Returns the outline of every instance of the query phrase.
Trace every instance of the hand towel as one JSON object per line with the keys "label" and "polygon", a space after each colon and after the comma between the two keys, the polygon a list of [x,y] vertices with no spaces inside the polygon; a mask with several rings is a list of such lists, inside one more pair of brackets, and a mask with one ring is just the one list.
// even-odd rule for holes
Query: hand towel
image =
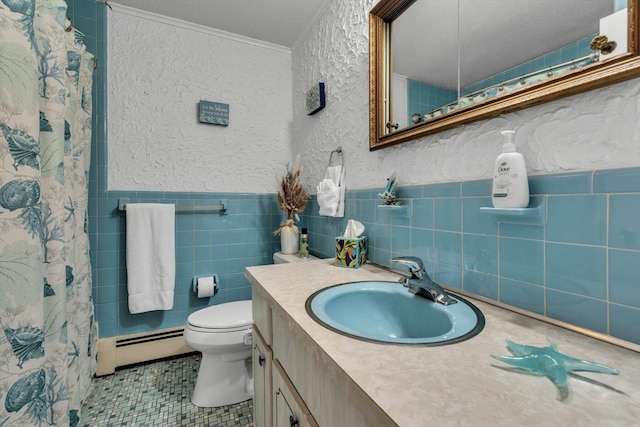
{"label": "hand towel", "polygon": [[317,187],[317,198],[320,209],[318,214],[322,216],[340,217],[344,216],[345,179],[345,168],[341,165],[328,167],[324,178]]}
{"label": "hand towel", "polygon": [[344,207],[345,199],[346,184],[345,175],[345,169],[346,168],[342,167],[340,177],[339,185],[340,189],[339,202],[338,208],[336,212],[336,217],[344,217],[344,213],[345,205]]}
{"label": "hand towel", "polygon": [[175,206],[171,204],[141,204],[126,204],[126,254],[128,301],[129,311],[133,314],[157,310],[170,310],[173,306],[175,279]]}
{"label": "hand towel", "polygon": [[333,216],[336,214],[339,203],[340,189],[331,179],[323,179],[317,187],[317,198],[319,206],[319,215],[324,216]]}

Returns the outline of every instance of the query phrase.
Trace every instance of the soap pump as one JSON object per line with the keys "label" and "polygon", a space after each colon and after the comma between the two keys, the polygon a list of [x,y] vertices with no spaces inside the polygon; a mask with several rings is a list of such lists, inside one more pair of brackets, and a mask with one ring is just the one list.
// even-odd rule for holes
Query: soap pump
{"label": "soap pump", "polygon": [[522,155],[516,151],[516,146],[514,142],[515,131],[511,130],[505,130],[500,133],[505,137],[505,142],[503,146],[503,152],[496,159],[494,172],[492,192],[492,198],[493,206],[497,208],[524,208],[528,206],[529,202],[529,189],[525,163]]}

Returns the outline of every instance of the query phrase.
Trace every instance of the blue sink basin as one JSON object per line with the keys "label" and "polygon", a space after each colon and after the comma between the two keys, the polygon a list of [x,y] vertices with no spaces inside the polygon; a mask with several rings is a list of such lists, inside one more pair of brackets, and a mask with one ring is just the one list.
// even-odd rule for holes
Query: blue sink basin
{"label": "blue sink basin", "polygon": [[409,292],[400,282],[365,281],[341,284],[323,289],[310,296],[306,303],[306,310],[312,318],[322,325],[334,331],[351,337],[368,341],[401,344],[443,345],[463,341],[476,335],[484,328],[484,317],[479,309],[459,296],[449,295],[459,302],[447,306]]}

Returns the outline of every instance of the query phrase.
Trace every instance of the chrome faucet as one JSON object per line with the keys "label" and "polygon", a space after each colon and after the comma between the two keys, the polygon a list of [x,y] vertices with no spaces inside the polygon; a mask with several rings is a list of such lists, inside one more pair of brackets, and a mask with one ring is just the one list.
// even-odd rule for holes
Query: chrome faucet
{"label": "chrome faucet", "polygon": [[457,303],[457,301],[449,296],[444,289],[430,278],[425,269],[423,261],[420,258],[409,256],[396,257],[391,259],[391,263],[397,263],[406,266],[411,274],[411,278],[407,278],[403,285],[408,288],[411,293],[429,298],[444,305],[448,305]]}

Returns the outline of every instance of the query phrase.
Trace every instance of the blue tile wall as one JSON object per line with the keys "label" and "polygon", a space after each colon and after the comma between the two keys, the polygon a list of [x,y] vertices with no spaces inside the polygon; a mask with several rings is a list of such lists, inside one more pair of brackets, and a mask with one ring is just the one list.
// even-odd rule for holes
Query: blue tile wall
{"label": "blue tile wall", "polygon": [[[93,277],[94,300],[101,338],[183,326],[189,314],[205,306],[232,301],[251,299],[251,287],[244,275],[244,267],[272,263],[272,253],[278,249],[279,239],[271,234],[282,219],[275,195],[211,193],[138,192],[101,191],[96,195],[98,210],[90,214],[90,221],[97,223],[97,232],[90,234]],[[127,198],[129,203],[173,203],[177,206],[204,206],[217,205],[221,199],[226,199],[228,204],[228,215],[211,212],[192,212],[176,213],[176,272],[174,306],[172,310],[151,312],[133,315],[128,311],[126,264],[126,217],[124,212],[118,210],[119,198]],[[218,293],[212,298],[197,299],[192,291],[193,277],[218,274],[219,278]]]}
{"label": "blue tile wall", "polygon": [[627,0],[615,0],[614,3],[614,11],[619,11],[627,7]]}
{"label": "blue tile wall", "polygon": [[311,251],[320,257],[334,257],[334,237],[340,234],[351,217],[364,223],[369,241],[369,256],[376,262],[393,267],[389,261],[392,256],[409,255],[422,257],[432,277],[446,285],[542,315],[640,344],[640,215],[640,168],[560,174],[530,177],[533,205],[546,205],[545,224],[538,225],[498,222],[492,215],[480,214],[480,207],[491,206],[490,180],[429,185],[397,189],[397,195],[408,208],[396,211],[377,207],[381,202],[376,196],[383,188],[347,192],[345,219],[317,217],[317,202],[313,200],[301,218],[309,227]]}
{"label": "blue tile wall", "polygon": [[413,125],[411,118],[413,113],[423,114],[432,110],[440,107],[456,100],[457,98],[457,90],[433,85],[416,80],[407,79],[407,95],[408,121],[405,125]]}

